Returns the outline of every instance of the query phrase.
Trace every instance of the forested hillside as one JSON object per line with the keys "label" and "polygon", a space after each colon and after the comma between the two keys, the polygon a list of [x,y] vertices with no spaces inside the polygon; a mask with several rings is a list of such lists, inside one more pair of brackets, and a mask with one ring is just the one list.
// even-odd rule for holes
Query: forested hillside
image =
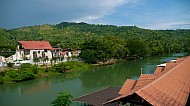
{"label": "forested hillside", "polygon": [[18,40],[46,40],[50,42],[53,47],[70,48],[82,48],[83,50],[82,57],[88,57],[86,54],[90,54],[89,57],[94,56],[94,60],[104,60],[108,58],[122,58],[128,56],[137,56],[158,55],[170,53],[189,51],[190,47],[190,29],[168,30],[152,30],[139,28],[135,26],[125,26],[103,25],[96,25],[84,23],[75,23],[63,22],[56,25],[49,25],[47,24],[43,25],[31,26],[14,29],[8,30],[0,28],[0,55],[8,56],[12,53],[9,51],[14,51]]}

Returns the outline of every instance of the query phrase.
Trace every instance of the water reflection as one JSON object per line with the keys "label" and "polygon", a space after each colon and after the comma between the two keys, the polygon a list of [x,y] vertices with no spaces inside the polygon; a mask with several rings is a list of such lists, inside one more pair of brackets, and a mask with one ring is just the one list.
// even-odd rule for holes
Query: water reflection
{"label": "water reflection", "polygon": [[45,90],[49,90],[50,92],[51,86],[51,80],[49,79],[47,80],[43,80],[39,81],[31,86],[29,87],[25,87],[21,89],[21,94],[30,94],[40,92]]}
{"label": "water reflection", "polygon": [[99,67],[83,73],[81,75],[79,78],[82,82],[82,85],[85,87],[89,88],[93,88],[94,86],[98,87],[105,86],[121,86],[122,83],[128,78],[130,78],[134,76],[140,75],[140,68],[133,64],[133,61],[129,61],[131,62],[126,62],[114,65],[109,66]]}
{"label": "water reflection", "polygon": [[7,92],[14,92],[13,89],[17,90],[16,92],[19,94],[17,95],[28,94],[40,92],[46,90],[50,90],[51,88],[51,80],[48,78],[44,78],[46,77],[42,78],[39,80],[35,80],[27,81],[19,83],[11,84],[7,84],[1,85],[0,90],[0,91]]}

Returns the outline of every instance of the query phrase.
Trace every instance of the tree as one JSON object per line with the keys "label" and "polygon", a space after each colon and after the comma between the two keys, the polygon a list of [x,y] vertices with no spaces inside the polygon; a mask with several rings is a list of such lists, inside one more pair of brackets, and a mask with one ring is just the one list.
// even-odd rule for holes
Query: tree
{"label": "tree", "polygon": [[107,61],[111,59],[120,59],[126,57],[124,56],[129,54],[129,50],[126,46],[127,43],[122,39],[118,37],[112,36],[106,36],[99,39],[94,39],[86,41],[82,46],[82,51],[80,55],[80,57],[87,61],[93,63],[97,63],[95,62],[101,61],[103,62]]}
{"label": "tree", "polygon": [[65,92],[62,92],[58,93],[58,94],[57,98],[53,101],[50,103],[54,106],[70,106],[70,105],[72,102],[73,97],[69,92],[63,93]]}
{"label": "tree", "polygon": [[41,58],[42,63],[43,61],[43,66],[45,62],[46,62],[46,64],[49,59],[48,57],[43,57],[44,58]]}
{"label": "tree", "polygon": [[[143,41],[147,45],[148,53],[151,55],[158,55],[179,52],[185,52],[189,51],[190,31],[189,29],[169,30],[152,30],[139,28],[135,26],[125,26],[103,25],[96,25],[84,23],[75,23],[63,22],[56,25],[43,25],[31,26],[14,29],[9,30],[0,28],[0,55],[8,57],[14,54],[17,46],[17,41],[22,40],[45,40],[50,42],[52,46],[57,47],[74,49],[75,48],[82,48],[84,42],[92,40],[96,40],[104,43],[110,49],[107,49],[106,54],[100,55],[98,53],[98,56],[106,58],[108,57],[110,58],[114,53],[116,58],[122,58],[123,54],[123,48],[120,41],[130,40]],[[118,43],[117,49],[118,53],[115,52],[113,46]],[[129,50],[130,54],[133,55],[133,51]],[[36,52],[34,52],[34,59],[36,56]],[[124,55],[129,55],[128,53]],[[164,51],[161,49],[164,48]],[[124,46],[127,47],[129,46]],[[93,49],[88,49],[91,50]]]}
{"label": "tree", "polygon": [[136,56],[145,57],[147,54],[147,47],[145,43],[145,42],[138,40],[128,40],[128,45],[127,45],[129,49],[131,57],[132,56]]}
{"label": "tree", "polygon": [[59,72],[60,73],[61,73],[65,72],[66,68],[65,64],[63,63],[58,63],[60,64],[56,64],[53,66],[55,70]]}
{"label": "tree", "polygon": [[14,63],[9,63],[11,62],[7,63],[7,67],[12,68],[14,65]]}
{"label": "tree", "polygon": [[40,62],[40,59],[38,58],[33,58],[33,63],[34,61],[36,65],[36,62]]}
{"label": "tree", "polygon": [[102,60],[103,58],[103,51],[102,46],[103,48],[103,43],[94,39],[92,40],[86,41],[82,46],[82,51],[80,55],[80,57],[91,63],[93,63],[99,60]]}

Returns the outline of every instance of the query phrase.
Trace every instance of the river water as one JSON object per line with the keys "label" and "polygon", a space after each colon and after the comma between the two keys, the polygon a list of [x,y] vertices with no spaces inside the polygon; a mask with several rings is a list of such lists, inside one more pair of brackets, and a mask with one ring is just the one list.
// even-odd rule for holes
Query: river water
{"label": "river water", "polygon": [[[75,72],[67,73],[59,75],[52,76],[40,78],[38,79],[27,81],[11,84],[4,84],[0,85],[0,106],[51,106],[51,101],[53,101],[56,97],[58,92],[63,92],[68,91],[75,97],[77,97],[106,87],[115,86],[122,86],[126,79],[137,79],[140,75],[141,71],[140,71],[142,66],[143,73],[153,73],[156,67],[156,65],[169,61],[178,57],[184,56],[188,54],[185,53],[176,53],[178,54],[174,54],[157,57],[150,57],[140,60],[132,60],[125,62],[117,64],[111,65],[92,68],[87,71],[81,72]],[[74,102],[73,106],[77,104],[75,103]]]}

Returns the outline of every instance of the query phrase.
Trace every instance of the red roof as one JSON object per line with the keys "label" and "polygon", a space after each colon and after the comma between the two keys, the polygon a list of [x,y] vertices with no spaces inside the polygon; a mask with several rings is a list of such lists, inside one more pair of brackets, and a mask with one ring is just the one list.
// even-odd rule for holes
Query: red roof
{"label": "red roof", "polygon": [[66,52],[62,52],[59,54],[64,55],[68,52],[64,51]]}
{"label": "red roof", "polygon": [[164,72],[164,68],[166,67],[160,67],[158,66],[155,71],[154,73],[155,75],[159,75],[163,70]]}
{"label": "red roof", "polygon": [[35,49],[39,49],[37,50],[42,49],[46,49],[50,50],[53,49],[48,41],[18,41],[18,43],[20,43],[24,49],[30,49],[28,50]]}
{"label": "red roof", "polygon": [[[186,58],[177,59],[177,64],[176,64],[173,62],[167,63],[163,73],[158,77],[146,75],[140,76],[139,81],[143,79],[144,79],[143,83],[142,80],[140,85],[142,86],[136,87],[138,85],[138,81],[135,86],[131,91],[127,92],[124,94],[117,97],[116,98],[104,103],[105,104],[119,100],[123,98],[125,98],[133,94],[136,94],[148,102],[152,105],[159,106],[185,106],[186,103],[190,92],[190,70],[189,66],[190,62],[190,57]],[[144,82],[144,81],[147,83],[146,85]],[[148,80],[145,78],[149,78]]]}
{"label": "red roof", "polygon": [[51,51],[58,50],[62,50],[62,48],[52,48]]}
{"label": "red roof", "polygon": [[137,94],[153,105],[161,106],[165,105],[172,106],[184,106],[186,103],[187,99],[189,95],[190,89],[190,68],[189,70],[190,57],[188,57],[188,58],[175,67],[173,68],[163,75],[146,86],[136,92],[136,94]]}
{"label": "red roof", "polygon": [[164,71],[168,71],[175,67],[175,66],[179,64],[180,63],[168,62],[170,63],[166,63],[166,65],[164,69]]}
{"label": "red roof", "polygon": [[156,75],[152,74],[141,74],[141,75],[137,81],[136,86],[135,84],[134,88],[140,87],[147,84],[148,83],[156,79],[158,77]]}
{"label": "red roof", "polygon": [[121,95],[125,94],[133,89],[137,81],[135,80],[127,79],[123,86],[122,87],[118,94],[122,94]]}

